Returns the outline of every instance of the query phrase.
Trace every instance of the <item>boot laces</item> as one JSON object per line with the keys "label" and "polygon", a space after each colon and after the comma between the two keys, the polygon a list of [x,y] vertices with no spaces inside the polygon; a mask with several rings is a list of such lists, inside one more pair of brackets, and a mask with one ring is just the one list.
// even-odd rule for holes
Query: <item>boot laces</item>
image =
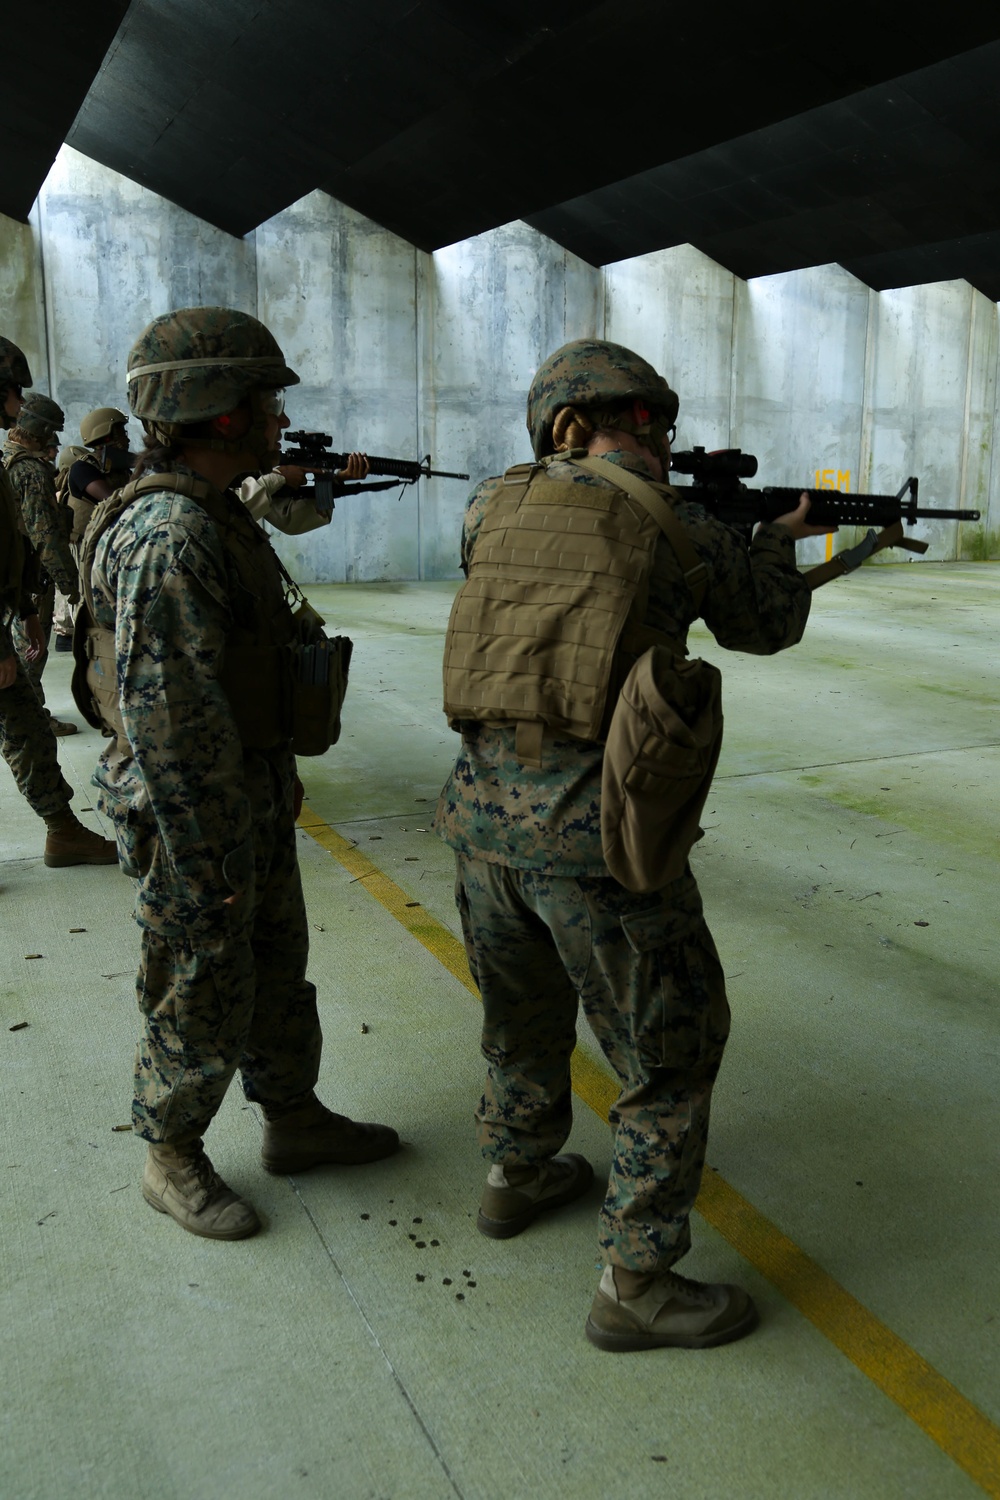
{"label": "boot laces", "polygon": [[692,1280],[672,1271],[668,1271],[664,1277],[665,1284],[681,1299],[691,1305],[708,1307],[712,1305],[713,1301],[712,1291],[707,1284]]}
{"label": "boot laces", "polygon": [[202,1149],[188,1156],[182,1157],[173,1168],[165,1168],[166,1177],[181,1181],[193,1179],[206,1196],[205,1201],[222,1185],[221,1181],[210,1159]]}

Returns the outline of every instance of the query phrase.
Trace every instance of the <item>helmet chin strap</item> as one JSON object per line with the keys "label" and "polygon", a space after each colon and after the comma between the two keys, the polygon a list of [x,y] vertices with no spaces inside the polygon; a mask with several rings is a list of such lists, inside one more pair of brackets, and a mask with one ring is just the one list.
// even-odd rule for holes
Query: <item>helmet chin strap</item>
{"label": "helmet chin strap", "polygon": [[663,465],[665,478],[669,471],[672,435],[674,431],[674,425],[663,411],[650,411],[641,400],[636,400],[631,409],[606,411],[589,407],[586,414],[596,429],[606,431],[618,431],[629,434],[639,443],[653,451],[660,459]]}
{"label": "helmet chin strap", "polygon": [[[267,414],[262,407],[259,390],[252,389],[248,396],[251,419],[251,426],[237,437],[227,438],[220,436],[211,438],[190,436],[187,428],[181,424],[159,424],[144,420],[143,425],[158,441],[167,445],[180,444],[188,448],[202,448],[232,456],[250,452],[258,462],[259,471],[264,472],[274,467],[280,456],[280,449],[267,439]],[[228,413],[214,419],[220,426],[229,425],[232,416]]]}
{"label": "helmet chin strap", "polygon": [[675,431],[674,424],[668,420],[665,414],[659,413],[652,417],[648,423],[632,429],[634,435],[639,442],[648,447],[659,457],[663,465],[664,479],[669,473],[671,449],[671,439]]}

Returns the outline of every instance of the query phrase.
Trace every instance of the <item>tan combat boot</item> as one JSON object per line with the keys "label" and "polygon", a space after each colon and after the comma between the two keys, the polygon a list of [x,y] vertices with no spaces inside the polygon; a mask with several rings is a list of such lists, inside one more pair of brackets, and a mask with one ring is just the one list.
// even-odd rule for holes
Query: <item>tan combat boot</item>
{"label": "tan combat boot", "polygon": [[586,1335],[597,1347],[609,1351],[634,1351],[658,1347],[708,1348],[739,1339],[753,1330],[759,1320],[755,1306],[748,1294],[734,1285],[701,1283],[687,1279],[671,1271],[645,1275],[618,1267],[606,1266],[586,1324]]}
{"label": "tan combat boot", "polygon": [[295,1110],[276,1119],[265,1121],[262,1148],[262,1164],[268,1172],[284,1174],[295,1173],[323,1164],[353,1165],[371,1162],[394,1153],[400,1145],[397,1131],[380,1124],[357,1123],[344,1116],[332,1112],[314,1097]]}
{"label": "tan combat boot", "polygon": [[157,1211],[169,1215],[188,1232],[211,1239],[234,1240],[249,1237],[261,1229],[260,1221],[251,1204],[231,1190],[217,1174],[204,1150],[202,1140],[194,1140],[149,1144],[142,1183],[143,1198]]}
{"label": "tan combat boot", "polygon": [[538,1166],[523,1166],[494,1164],[490,1169],[477,1217],[477,1229],[487,1237],[503,1239],[515,1236],[528,1227],[539,1214],[568,1204],[583,1194],[592,1184],[594,1170],[586,1159],[576,1154],[557,1155]]}
{"label": "tan combat boot", "polygon": [[116,864],[118,860],[116,844],[87,829],[78,821],[70,810],[45,819],[47,833],[43,857],[45,866],[61,867],[85,864]]}

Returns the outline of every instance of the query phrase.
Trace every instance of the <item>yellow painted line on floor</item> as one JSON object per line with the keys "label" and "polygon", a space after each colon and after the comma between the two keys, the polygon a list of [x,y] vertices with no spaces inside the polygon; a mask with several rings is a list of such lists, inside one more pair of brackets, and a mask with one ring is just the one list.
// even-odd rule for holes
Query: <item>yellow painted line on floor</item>
{"label": "yellow painted line on floor", "polygon": [[[834,1345],[988,1494],[1000,1500],[1000,1429],[926,1361],[858,1301],[718,1174],[708,1171],[697,1202],[698,1212]],[[298,825],[329,853],[467,989],[478,997],[462,942],[403,891],[368,858],[304,805]],[[605,1121],[619,1091],[615,1079],[578,1047],[572,1058],[573,1091]]]}
{"label": "yellow painted line on floor", "polygon": [[421,904],[409,897],[349,840],[345,839],[314,813],[307,805],[303,805],[297,825],[334,857],[369,894],[373,897],[457,979],[478,999],[478,990],[470,974],[464,946],[451,932],[429,915]]}

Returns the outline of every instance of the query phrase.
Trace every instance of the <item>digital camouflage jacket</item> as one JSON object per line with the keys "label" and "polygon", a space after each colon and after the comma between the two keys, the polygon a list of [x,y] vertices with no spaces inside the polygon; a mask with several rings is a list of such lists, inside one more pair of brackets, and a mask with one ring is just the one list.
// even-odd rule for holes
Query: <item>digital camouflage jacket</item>
{"label": "digital camouflage jacket", "polygon": [[232,577],[216,525],[195,501],[173,491],[143,494],[98,541],[92,575],[96,622],[114,631],[121,712],[133,755],[123,755],[112,740],[95,770],[99,807],[114,823],[129,874],[143,870],[153,839],[159,839],[160,877],[149,890],[140,890],[136,914],[141,924],[168,936],[183,936],[191,943],[214,938],[225,896],[246,888],[252,869],[250,810],[244,790],[244,753],[230,703],[218,680],[226,638],[233,625]]}
{"label": "digital camouflage jacket", "polygon": [[64,595],[72,599],[78,598],[78,574],[70,549],[65,512],[56,499],[54,473],[47,460],[8,438],[3,447],[4,461],[8,468],[8,477],[19,502],[23,529],[46,575]]}

